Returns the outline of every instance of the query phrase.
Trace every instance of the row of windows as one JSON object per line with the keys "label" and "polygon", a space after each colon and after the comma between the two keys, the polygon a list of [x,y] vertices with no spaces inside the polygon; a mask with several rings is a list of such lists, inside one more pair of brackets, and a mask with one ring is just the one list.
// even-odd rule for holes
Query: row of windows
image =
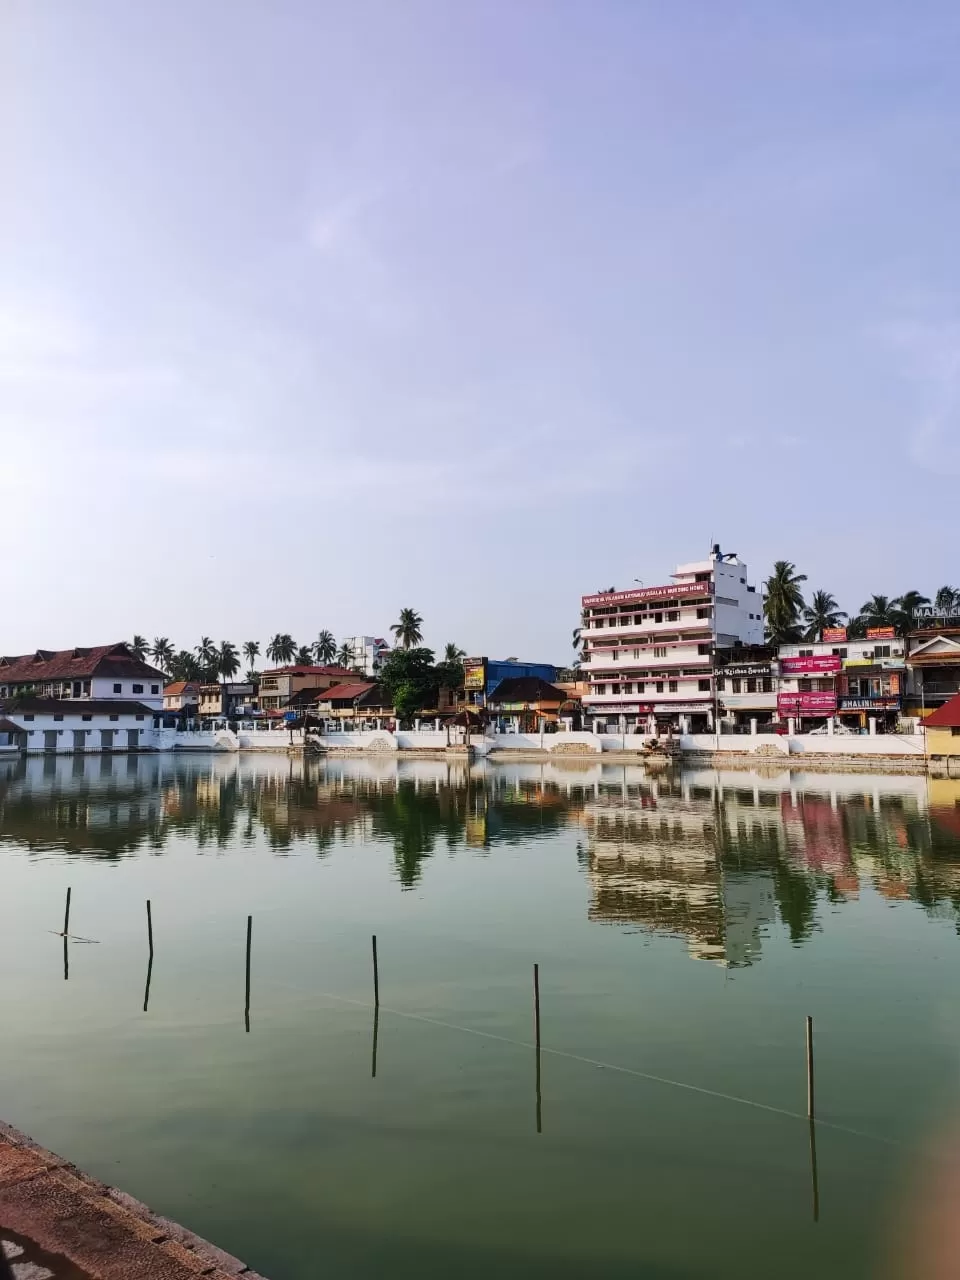
{"label": "row of windows", "polygon": [[[144,684],[140,683],[133,683],[131,689],[133,694],[143,694],[145,690]],[[122,693],[122,684],[118,682],[113,684],[113,693],[118,694]],[[157,695],[160,691],[160,687],[157,683],[150,686],[152,695]]]}
{"label": "row of windows", "polygon": [[[22,714],[22,719],[26,722],[31,722],[35,721],[35,713]],[[54,722],[62,722],[65,715],[57,713],[52,716]],[[80,718],[84,722],[90,722],[93,718],[92,714],[82,714]],[[119,715],[117,714],[109,714],[109,721],[119,721]],[[134,718],[138,721],[144,720],[144,714],[136,714]]]}
{"label": "row of windows", "polygon": [[[744,679],[730,678],[730,692],[736,694],[743,692],[750,693],[762,692],[769,693],[773,691],[772,677],[763,677],[759,678],[748,678]],[[726,688],[726,678],[719,677],[717,683],[718,690],[723,692]]]}
{"label": "row of windows", "polygon": [[[623,694],[644,694],[647,690],[645,681],[616,683],[610,685],[609,692],[614,695]],[[655,682],[655,692],[663,693],[667,684],[666,692],[675,693],[679,691],[678,681],[673,679],[666,681],[660,680]],[[698,684],[698,692],[709,692],[711,687],[709,679],[699,679]],[[604,695],[608,692],[606,684],[596,684],[591,691],[598,695]]]}
{"label": "row of windows", "polygon": [[[605,625],[611,627],[632,626],[640,626],[646,623],[660,624],[664,622],[680,622],[680,609],[672,609],[654,613],[627,615],[616,615],[605,619],[601,617],[587,618],[584,622],[584,629],[602,629]],[[712,608],[708,606],[696,607],[696,619],[710,619],[712,615]]]}
{"label": "row of windows", "polygon": [[[634,660],[640,660],[644,658],[666,658],[668,653],[668,646],[662,643],[653,647],[635,648],[631,650],[614,648],[610,649],[602,648],[595,648],[585,655],[588,660],[595,655],[614,661],[620,660],[621,655],[625,658],[630,651]],[[698,656],[709,656],[711,652],[711,645],[707,643],[698,643],[697,648]]]}

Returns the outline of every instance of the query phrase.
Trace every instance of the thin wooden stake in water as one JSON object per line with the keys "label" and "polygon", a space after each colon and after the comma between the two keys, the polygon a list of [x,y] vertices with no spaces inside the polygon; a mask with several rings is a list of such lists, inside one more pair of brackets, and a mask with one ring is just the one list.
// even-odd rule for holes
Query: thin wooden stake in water
{"label": "thin wooden stake in water", "polygon": [[372,1068],[372,1078],[376,1078],[377,1066],[378,1033],[379,1013],[379,1007],[378,1003],[375,1007],[373,1029]]}
{"label": "thin wooden stake in water", "polygon": [[814,1077],[813,1040],[813,1024],[812,1017],[808,1015],[806,1019],[806,1055],[807,1077],[807,1099],[808,1117],[812,1120],[815,1116]]}
{"label": "thin wooden stake in water", "polygon": [[377,946],[377,938],[375,934],[372,937],[372,950],[373,966],[375,1007],[379,1007],[380,1000],[379,995],[378,953]]}
{"label": "thin wooden stake in water", "polygon": [[535,1035],[536,1095],[536,1125],[538,1134],[542,1132],[541,1065],[541,1031],[540,1010],[539,965],[534,964]]}
{"label": "thin wooden stake in water", "polygon": [[813,1216],[814,1222],[819,1222],[819,1195],[815,1129],[815,1122],[812,1117],[809,1121],[809,1132],[811,1167],[813,1200]]}
{"label": "thin wooden stake in water", "polygon": [[146,904],[149,954],[152,961],[154,951],[153,938],[151,901],[147,899]]}
{"label": "thin wooden stake in water", "polygon": [[64,933],[63,938],[64,979],[65,981],[69,981],[69,966],[68,943],[68,938],[66,933]]}
{"label": "thin wooden stake in water", "polygon": [[250,1006],[251,972],[252,926],[252,915],[248,915],[246,942],[246,975],[245,998],[245,1029],[248,1034],[250,1030]]}
{"label": "thin wooden stake in water", "polygon": [[69,886],[66,893],[66,902],[63,935],[67,936],[69,932],[69,925],[72,889]]}
{"label": "thin wooden stake in water", "polygon": [[146,979],[145,991],[143,1009],[144,1014],[148,1011],[148,1007],[153,963],[154,958],[152,948],[151,948],[148,961],[148,967]]}

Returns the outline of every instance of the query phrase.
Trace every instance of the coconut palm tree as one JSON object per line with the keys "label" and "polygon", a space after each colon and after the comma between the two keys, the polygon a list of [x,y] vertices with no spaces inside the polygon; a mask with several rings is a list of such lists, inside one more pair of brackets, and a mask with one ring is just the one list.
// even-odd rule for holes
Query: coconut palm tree
{"label": "coconut palm tree", "polygon": [[422,632],[423,618],[412,608],[402,608],[398,623],[392,625],[390,629],[394,634],[399,645],[406,649],[418,646],[423,638]]}
{"label": "coconut palm tree", "polygon": [[338,665],[344,668],[348,668],[352,667],[355,661],[355,654],[352,646],[348,643],[345,640],[335,654],[335,660]]}
{"label": "coconut palm tree", "polygon": [[266,657],[278,665],[291,663],[296,653],[297,646],[292,637],[287,633],[277,633],[270,641],[266,649]]}
{"label": "coconut palm tree", "polygon": [[800,614],[805,607],[800,585],[807,580],[805,575],[796,573],[796,565],[784,559],[774,563],[773,572],[765,584],[764,611],[768,636],[773,643],[788,643],[800,637]]}
{"label": "coconut palm tree", "polygon": [[960,590],[944,585],[936,593],[934,600],[935,607],[939,610],[948,612],[955,608],[960,607]]}
{"label": "coconut palm tree", "polygon": [[887,596],[880,594],[875,594],[862,605],[858,617],[859,621],[864,630],[891,627],[895,627],[898,621],[896,603]]}
{"label": "coconut palm tree", "polygon": [[848,615],[839,609],[837,602],[832,594],[823,590],[814,591],[810,603],[803,608],[803,617],[808,626],[803,639],[810,641],[821,640],[824,630],[841,626]]}
{"label": "coconut palm tree", "polygon": [[200,643],[196,647],[196,654],[205,680],[216,680],[218,676],[218,650],[216,645],[209,636],[203,636]]}
{"label": "coconut palm tree", "polygon": [[240,668],[240,660],[238,651],[235,645],[229,641],[222,641],[216,653],[217,672],[224,682],[229,680],[236,675]]}
{"label": "coconut palm tree", "polygon": [[914,614],[919,607],[930,603],[930,599],[914,589],[905,593],[892,602],[896,617],[895,625],[899,635],[903,636],[913,629],[915,623]]}
{"label": "coconut palm tree", "polygon": [[139,661],[143,661],[150,651],[149,643],[146,638],[136,633],[128,646],[131,652]]}
{"label": "coconut palm tree", "polygon": [[449,641],[445,646],[443,662],[462,662],[466,656],[466,652],[455,643]]}
{"label": "coconut palm tree", "polygon": [[336,657],[337,649],[335,638],[329,630],[320,630],[318,637],[313,646],[314,657],[318,664],[331,664]]}
{"label": "coconut palm tree", "polygon": [[166,674],[169,669],[170,662],[174,654],[173,646],[167,637],[159,637],[154,639],[153,645],[148,650],[160,670]]}
{"label": "coconut palm tree", "polygon": [[259,656],[261,647],[259,642],[251,640],[242,643],[241,649],[248,666],[248,670],[253,671],[255,666],[255,660]]}
{"label": "coconut palm tree", "polygon": [[306,645],[300,645],[296,650],[293,661],[299,666],[310,666],[313,662],[313,655],[312,646]]}

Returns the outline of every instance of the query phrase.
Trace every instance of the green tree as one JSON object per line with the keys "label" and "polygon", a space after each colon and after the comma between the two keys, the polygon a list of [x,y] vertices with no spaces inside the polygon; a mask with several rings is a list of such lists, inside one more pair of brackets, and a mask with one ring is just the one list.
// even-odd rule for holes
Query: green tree
{"label": "green tree", "polygon": [[308,666],[313,664],[313,654],[312,647],[308,645],[300,645],[296,651],[294,659],[295,664],[299,666]]}
{"label": "green tree", "polygon": [[335,660],[337,651],[335,638],[329,630],[321,630],[313,647],[314,656],[317,663],[323,665],[329,665]]}
{"label": "green tree", "polygon": [[430,649],[418,647],[394,649],[385,659],[379,674],[379,683],[396,712],[398,719],[408,719],[415,716],[421,711],[436,704],[439,680],[434,664],[434,654]]}
{"label": "green tree", "polygon": [[222,641],[217,652],[217,665],[218,673],[224,682],[231,680],[240,669],[240,660],[238,651],[235,645],[229,641]]}
{"label": "green tree", "polygon": [[255,667],[255,662],[260,653],[261,649],[260,642],[249,640],[242,643],[242,652],[247,663],[248,671],[252,673]]}
{"label": "green tree", "polygon": [[444,662],[462,662],[467,655],[465,651],[453,642],[448,642],[445,647],[443,659]]}
{"label": "green tree", "polygon": [[181,650],[171,655],[169,662],[169,675],[174,680],[180,680],[198,682],[202,679],[202,671],[195,655],[188,650]]}
{"label": "green tree", "polygon": [[914,613],[919,607],[930,604],[929,598],[923,595],[918,591],[912,590],[905,593],[892,602],[895,619],[894,624],[899,635],[904,636],[915,627]]}
{"label": "green tree", "polygon": [[218,660],[218,650],[216,645],[209,636],[203,636],[200,643],[196,647],[196,653],[204,681],[211,682],[217,680],[219,675]]}
{"label": "green tree", "polygon": [[351,645],[345,641],[340,646],[335,655],[335,660],[338,666],[345,668],[351,668],[355,660],[355,654]]}
{"label": "green tree", "polygon": [[292,637],[287,633],[277,633],[269,642],[266,649],[266,657],[278,665],[288,664],[292,662],[298,648]]}
{"label": "green tree", "polygon": [[764,612],[768,637],[774,644],[795,642],[799,638],[801,629],[799,623],[801,612],[805,607],[800,585],[807,580],[805,575],[797,573],[795,564],[785,560],[775,562],[772,574],[765,584]]}
{"label": "green tree", "polygon": [[174,651],[172,645],[167,637],[157,637],[148,651],[161,671],[166,674],[169,670]]}
{"label": "green tree", "polygon": [[423,638],[422,633],[423,618],[412,608],[402,608],[400,614],[399,621],[391,626],[390,630],[394,633],[398,644],[405,650],[409,650],[419,645]]}
{"label": "green tree", "polygon": [[875,594],[862,605],[858,616],[860,624],[863,630],[876,628],[895,627],[899,620],[895,602],[885,595]]}
{"label": "green tree", "polygon": [[959,590],[944,584],[936,593],[934,603],[938,610],[949,611],[960,606],[960,590]]}
{"label": "green tree", "polygon": [[149,643],[146,638],[136,633],[128,646],[131,652],[142,663],[150,651]]}
{"label": "green tree", "polygon": [[807,625],[804,639],[811,641],[822,640],[823,630],[841,626],[848,615],[839,609],[837,602],[832,594],[822,589],[813,593],[809,604],[803,608],[803,618]]}

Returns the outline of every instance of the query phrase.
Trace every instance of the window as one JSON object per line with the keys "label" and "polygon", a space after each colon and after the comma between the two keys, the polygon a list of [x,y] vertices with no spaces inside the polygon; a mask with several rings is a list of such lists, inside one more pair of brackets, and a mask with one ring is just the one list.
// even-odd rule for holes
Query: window
{"label": "window", "polygon": [[62,714],[54,714],[53,718],[55,722],[56,721],[63,721],[64,718]]}
{"label": "window", "polygon": [[82,714],[82,721],[92,721],[92,714]]}
{"label": "window", "polygon": [[151,684],[151,693],[154,695],[158,694],[160,690],[160,686],[157,684]]}
{"label": "window", "polygon": [[111,714],[109,718],[110,718],[111,721],[117,721],[119,718],[118,714]]}
{"label": "window", "polygon": [[700,679],[698,682],[698,690],[702,692],[709,692],[710,688],[710,683],[709,679]]}
{"label": "window", "polygon": [[889,645],[879,645],[874,647],[874,658],[880,658],[885,657],[889,658],[891,655],[891,646]]}
{"label": "window", "polygon": [[741,680],[738,678],[733,678],[731,682],[732,690],[733,693],[738,694],[741,692]]}
{"label": "window", "polygon": [[706,572],[700,572],[695,574],[695,582],[699,583],[702,582],[710,582],[712,574],[708,571]]}
{"label": "window", "polygon": [[951,728],[951,735],[956,737],[960,737],[960,727],[955,726]]}
{"label": "window", "polygon": [[664,683],[662,680],[656,682],[656,693],[663,693],[664,689]]}
{"label": "window", "polygon": [[667,622],[675,622],[679,620],[679,611],[675,610],[667,612]]}
{"label": "window", "polygon": [[636,648],[633,651],[633,656],[634,660],[638,660],[641,655],[641,650]]}
{"label": "window", "polygon": [[34,714],[25,714],[23,717],[24,721],[34,721],[35,718]]}
{"label": "window", "polygon": [[631,694],[633,691],[633,687],[631,683],[624,683],[621,687],[622,693],[627,694]]}
{"label": "window", "polygon": [[696,615],[698,619],[709,619],[711,615],[711,611],[709,607],[699,607],[697,610]]}
{"label": "window", "polygon": [[596,694],[601,695],[605,695],[606,691],[606,684],[597,684],[595,687]]}
{"label": "window", "polygon": [[118,694],[122,692],[122,687],[121,683],[113,683],[113,693]]}
{"label": "window", "polygon": [[138,714],[134,717],[137,721],[141,721],[145,718],[143,714]]}
{"label": "window", "polygon": [[747,693],[757,693],[757,683],[756,678],[748,678],[746,682],[746,689]]}
{"label": "window", "polygon": [[798,680],[798,692],[813,692],[813,681],[808,678]]}
{"label": "window", "polygon": [[83,692],[84,696],[89,696],[91,692],[91,682],[87,680],[83,682]]}
{"label": "window", "polygon": [[654,658],[665,658],[667,655],[667,650],[665,646],[656,646],[653,650],[653,654]]}
{"label": "window", "polygon": [[643,694],[645,690],[645,685],[643,681],[637,682],[636,689],[637,694]]}
{"label": "window", "polygon": [[615,649],[611,651],[611,657],[613,661],[617,661],[619,658],[619,651]]}
{"label": "window", "polygon": [[668,683],[668,692],[673,693],[678,692],[678,682],[675,680],[669,680]]}
{"label": "window", "polygon": [[663,613],[656,613],[654,616],[654,623],[662,623],[663,619]]}
{"label": "window", "polygon": [[767,693],[772,693],[772,677],[763,677],[761,684],[762,692]]}
{"label": "window", "polygon": [[135,694],[142,694],[144,691],[144,685],[142,684],[134,683],[132,686],[132,692]]}
{"label": "window", "polygon": [[717,682],[717,688],[718,692],[725,691],[726,682],[724,677],[718,677]]}
{"label": "window", "polygon": [[639,627],[642,623],[643,619],[643,615],[637,614],[634,618],[634,625]]}
{"label": "window", "polygon": [[708,643],[699,643],[697,649],[698,655],[705,656],[709,656],[711,651],[711,645]]}
{"label": "window", "polygon": [[847,648],[832,648],[832,656],[836,656],[842,659],[847,658],[848,654]]}
{"label": "window", "polygon": [[813,657],[813,649],[805,649],[801,648],[799,651],[799,657]]}
{"label": "window", "polygon": [[81,697],[82,685],[80,681],[74,681],[72,687],[72,695],[75,699]]}
{"label": "window", "polygon": [[[595,619],[593,624],[595,629],[599,629],[603,627],[605,621],[601,618]],[[274,687],[275,681],[270,681],[270,687]]]}

